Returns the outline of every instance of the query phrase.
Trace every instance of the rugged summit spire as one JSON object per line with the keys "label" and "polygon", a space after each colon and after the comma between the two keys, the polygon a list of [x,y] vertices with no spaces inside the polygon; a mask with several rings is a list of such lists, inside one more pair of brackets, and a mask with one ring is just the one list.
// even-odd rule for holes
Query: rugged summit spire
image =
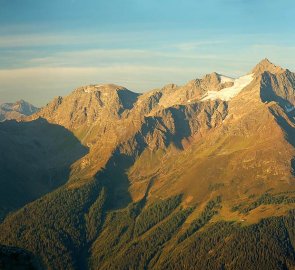
{"label": "rugged summit spire", "polygon": [[286,70],[280,67],[275,65],[266,58],[262,60],[253,68],[252,73],[256,74],[260,74],[266,71],[267,71],[271,73],[276,74],[281,73],[285,71]]}

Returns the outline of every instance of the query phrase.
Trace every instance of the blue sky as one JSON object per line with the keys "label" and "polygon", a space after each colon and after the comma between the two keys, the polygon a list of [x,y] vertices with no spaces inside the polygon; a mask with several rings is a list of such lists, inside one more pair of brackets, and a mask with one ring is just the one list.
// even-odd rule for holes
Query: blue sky
{"label": "blue sky", "polygon": [[190,80],[214,71],[235,77],[245,74],[261,59],[267,57],[273,62],[294,71],[295,67],[295,0],[209,0],[205,1],[191,0],[80,0],[53,0],[49,1],[31,0],[0,0],[0,102],[13,101],[23,98],[39,106],[44,105],[57,95],[65,95],[80,85],[115,82],[137,92],[141,92],[172,83],[183,84]]}

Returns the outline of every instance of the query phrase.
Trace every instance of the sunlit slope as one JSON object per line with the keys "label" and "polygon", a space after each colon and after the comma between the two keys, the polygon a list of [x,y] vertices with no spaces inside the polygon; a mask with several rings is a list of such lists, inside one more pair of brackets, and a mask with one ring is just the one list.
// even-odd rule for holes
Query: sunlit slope
{"label": "sunlit slope", "polygon": [[[292,162],[294,154],[293,143],[293,132],[294,74],[275,65],[264,59],[247,75],[237,80],[230,79],[225,80],[224,76],[214,73],[190,82],[184,86],[169,85],[143,94],[136,94],[123,87],[112,85],[96,85],[79,88],[65,98],[59,97],[31,118],[44,117],[49,121],[67,127],[84,145],[89,147],[89,153],[73,165],[69,186],[76,187],[82,184],[84,180],[94,177],[108,185],[114,194],[114,205],[119,208],[121,198],[124,203],[140,200],[148,190],[148,199],[162,198],[181,193],[191,202],[200,202],[209,198],[214,194],[221,194],[231,204],[252,195],[259,195],[272,188],[284,191],[294,187]],[[232,91],[234,95],[223,97],[222,93]],[[211,95],[214,91],[221,94]]]}

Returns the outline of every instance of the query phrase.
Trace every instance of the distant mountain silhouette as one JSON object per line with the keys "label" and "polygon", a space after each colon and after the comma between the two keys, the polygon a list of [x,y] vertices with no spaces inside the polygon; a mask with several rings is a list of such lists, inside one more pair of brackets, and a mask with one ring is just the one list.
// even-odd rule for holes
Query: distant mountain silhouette
{"label": "distant mountain silhouette", "polygon": [[23,100],[20,100],[14,103],[4,103],[0,104],[0,121],[16,119],[20,119],[26,116],[32,115],[32,114],[37,112],[40,109]]}

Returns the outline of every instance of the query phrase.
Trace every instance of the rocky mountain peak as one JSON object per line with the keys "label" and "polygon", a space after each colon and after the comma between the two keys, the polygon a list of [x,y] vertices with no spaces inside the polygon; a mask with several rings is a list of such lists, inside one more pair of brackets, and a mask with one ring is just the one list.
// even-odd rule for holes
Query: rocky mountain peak
{"label": "rocky mountain peak", "polygon": [[254,67],[254,68],[251,73],[257,74],[257,75],[261,74],[266,71],[271,72],[269,73],[277,74],[285,72],[285,69],[284,69],[279,66],[277,66],[271,62],[266,58],[262,60]]}
{"label": "rocky mountain peak", "polygon": [[220,82],[220,78],[218,73],[214,72],[213,73],[207,74],[203,77],[203,82],[209,84],[214,85],[218,85]]}
{"label": "rocky mountain peak", "polygon": [[171,91],[176,89],[178,86],[175,84],[172,83],[168,84],[164,86],[163,86],[161,90],[164,91],[170,91],[171,89]]}
{"label": "rocky mountain peak", "polygon": [[204,76],[201,81],[202,88],[208,91],[214,90],[218,91],[224,88],[233,86],[234,80],[234,79],[220,74],[216,72],[214,72]]}
{"label": "rocky mountain peak", "polygon": [[25,115],[30,115],[38,111],[38,108],[27,102],[21,99],[13,104],[12,105],[12,109],[21,113]]}
{"label": "rocky mountain peak", "polygon": [[33,114],[39,110],[40,109],[27,102],[23,100],[19,100],[14,103],[6,103],[0,104],[0,121],[7,120],[15,119],[19,119],[25,116],[28,116]]}

